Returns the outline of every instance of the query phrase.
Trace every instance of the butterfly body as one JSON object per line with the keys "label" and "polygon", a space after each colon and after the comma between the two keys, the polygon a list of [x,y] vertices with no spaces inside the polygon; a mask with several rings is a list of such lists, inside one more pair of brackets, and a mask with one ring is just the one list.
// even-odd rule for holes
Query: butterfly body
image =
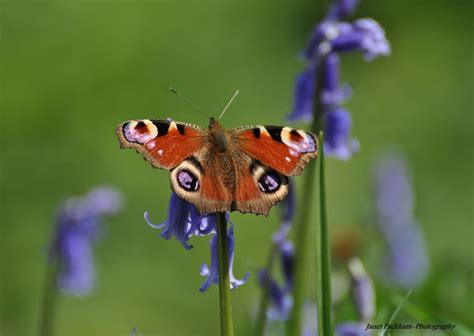
{"label": "butterfly body", "polygon": [[204,214],[232,210],[268,215],[269,208],[284,198],[288,192],[288,176],[299,175],[310,160],[317,156],[317,138],[311,133],[286,127],[272,126],[244,126],[228,130],[224,129],[219,122],[211,118],[208,130],[191,124],[166,120],[150,120],[146,119],[126,121],[115,128],[122,148],[134,148],[146,158],[154,167],[169,170],[171,187],[178,196],[195,205],[198,212]]}

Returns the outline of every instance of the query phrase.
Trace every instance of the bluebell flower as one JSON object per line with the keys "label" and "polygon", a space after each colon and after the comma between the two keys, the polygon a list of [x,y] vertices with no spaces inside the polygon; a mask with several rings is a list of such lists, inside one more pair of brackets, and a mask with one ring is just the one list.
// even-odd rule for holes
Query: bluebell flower
{"label": "bluebell flower", "polygon": [[347,160],[355,153],[359,151],[359,142],[355,139],[350,139],[350,133],[352,126],[352,122],[351,117],[347,110],[342,108],[338,108],[333,111],[327,113],[326,117],[324,145],[325,154],[335,156],[343,160]]}
{"label": "bluebell flower", "polygon": [[[327,156],[334,156],[344,160],[349,159],[359,148],[358,140],[350,138],[352,123],[349,113],[340,106],[351,96],[351,86],[339,84],[339,54],[345,52],[360,51],[366,61],[370,61],[381,55],[389,55],[391,50],[383,29],[375,20],[366,18],[356,20],[352,23],[341,21],[353,12],[358,2],[357,0],[341,0],[333,1],[323,21],[316,25],[308,44],[302,55],[307,64],[306,70],[297,78],[294,95],[294,105],[292,113],[288,117],[288,121],[299,121],[310,122],[316,117],[320,128],[325,130],[325,148]],[[314,107],[317,107],[316,116]]]}
{"label": "bluebell flower", "polygon": [[[207,277],[205,281],[202,285],[199,290],[202,292],[206,291],[213,283],[216,284],[219,282],[218,266],[217,234],[214,234],[210,241],[211,251],[211,258],[210,267],[207,266],[207,264],[203,263],[200,269],[201,276]],[[235,289],[241,285],[245,284],[249,277],[251,273],[247,272],[244,277],[240,280],[236,278],[233,273],[234,249],[234,229],[232,225],[227,231],[228,243],[229,273],[230,281],[230,287],[232,290]]]}
{"label": "bluebell flower", "polygon": [[265,269],[261,270],[258,279],[260,286],[264,286],[268,283],[270,308],[268,309],[267,316],[269,320],[276,320],[283,321],[287,320],[291,311],[293,303],[293,299],[292,295],[294,274],[294,248],[291,242],[287,240],[283,240],[278,243],[278,250],[280,258],[280,266],[283,277],[283,283],[279,284],[273,277],[268,278],[268,271]]}
{"label": "bluebell flower", "polygon": [[309,65],[307,69],[297,77],[295,86],[294,97],[294,104],[292,113],[288,117],[288,121],[293,121],[302,120],[306,122],[311,122],[313,118],[313,102],[315,90],[315,79],[314,66]]}
{"label": "bluebell flower", "polygon": [[336,53],[330,53],[326,58],[322,65],[322,74],[321,101],[324,110],[329,110],[342,104],[349,98],[352,92],[350,85],[340,85],[340,76],[339,72],[340,64],[340,56]]}
{"label": "bluebell flower", "polygon": [[391,50],[390,45],[387,40],[383,28],[374,20],[369,18],[365,18],[354,21],[352,25],[352,29],[340,34],[334,39],[330,41],[331,51],[342,52],[358,51],[358,50],[362,51],[365,60],[370,61],[379,56],[386,56],[390,54]]}
{"label": "bluebell flower", "polygon": [[93,242],[97,240],[99,232],[99,226],[105,216],[115,214],[120,210],[122,202],[121,196],[115,189],[107,187],[97,187],[85,196],[70,198],[61,206],[49,251],[51,261],[58,263],[59,270],[57,281],[58,287],[65,293],[77,295],[87,295],[93,288],[96,280],[92,248]]}
{"label": "bluebell flower", "polygon": [[348,267],[352,280],[352,294],[356,309],[362,322],[368,322],[374,317],[375,311],[375,292],[372,281],[365,269],[360,259],[355,257],[348,261]]}
{"label": "bluebell flower", "polygon": [[395,284],[408,289],[418,286],[425,278],[429,270],[429,260],[422,231],[414,215],[414,201],[412,185],[404,159],[398,154],[388,154],[380,159],[377,164],[375,174],[378,226],[388,245],[389,251],[383,270],[383,278]]}
{"label": "bluebell flower", "polygon": [[148,212],[144,212],[144,218],[150,226],[156,229],[163,229],[161,237],[168,240],[174,236],[181,243],[185,249],[191,249],[193,246],[188,244],[188,240],[193,236],[203,236],[215,232],[216,224],[216,216],[212,214],[200,216],[193,205],[180,198],[173,192],[170,198],[168,210],[168,217],[162,224],[152,224],[148,217]]}

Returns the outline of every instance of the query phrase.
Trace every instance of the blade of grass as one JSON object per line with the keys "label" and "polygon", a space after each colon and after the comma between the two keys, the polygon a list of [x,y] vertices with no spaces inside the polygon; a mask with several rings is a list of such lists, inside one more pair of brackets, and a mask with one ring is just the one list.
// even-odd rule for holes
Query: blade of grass
{"label": "blade of grass", "polygon": [[[391,316],[388,322],[388,324],[392,324],[396,316],[400,310],[406,300],[408,299],[412,292],[412,290],[409,290],[405,297],[401,300],[400,301],[397,307]],[[387,330],[388,329],[385,329],[380,332],[379,336],[384,336]]]}

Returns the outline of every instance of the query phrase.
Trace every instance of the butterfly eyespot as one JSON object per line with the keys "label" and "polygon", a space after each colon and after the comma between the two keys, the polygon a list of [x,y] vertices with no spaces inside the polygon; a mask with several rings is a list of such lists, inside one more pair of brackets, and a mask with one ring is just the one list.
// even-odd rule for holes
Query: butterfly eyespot
{"label": "butterfly eyespot", "polygon": [[270,172],[269,173],[265,173],[258,181],[259,189],[263,192],[269,193],[274,192],[280,188],[281,182],[279,176],[274,173]]}
{"label": "butterfly eyespot", "polygon": [[184,169],[180,171],[179,171],[177,175],[177,179],[180,186],[187,191],[197,191],[199,188],[199,181],[197,177],[188,170]]}

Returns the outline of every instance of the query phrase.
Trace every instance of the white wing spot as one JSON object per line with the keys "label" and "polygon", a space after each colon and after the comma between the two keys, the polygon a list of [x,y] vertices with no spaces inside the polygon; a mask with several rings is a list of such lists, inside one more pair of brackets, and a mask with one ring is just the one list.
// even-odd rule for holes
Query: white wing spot
{"label": "white wing spot", "polygon": [[158,149],[158,153],[161,157],[163,153],[163,151],[161,148],[159,151]]}

